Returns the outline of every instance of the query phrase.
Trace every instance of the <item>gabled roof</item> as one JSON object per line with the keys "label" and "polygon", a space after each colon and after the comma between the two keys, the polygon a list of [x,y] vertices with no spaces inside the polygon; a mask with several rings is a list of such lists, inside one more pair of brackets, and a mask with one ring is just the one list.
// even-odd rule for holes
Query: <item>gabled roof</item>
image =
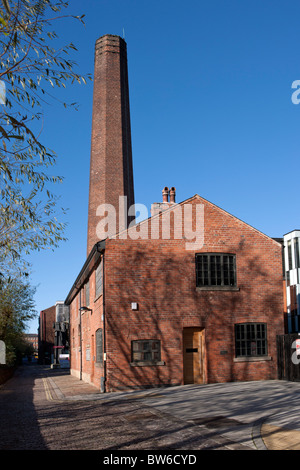
{"label": "gabled roof", "polygon": [[240,223],[247,226],[251,229],[257,233],[270,240],[277,244],[277,245],[280,244],[280,243],[276,241],[276,238],[273,238],[260,231],[254,227],[240,219],[228,212],[218,206],[214,204],[202,197],[197,194],[193,197],[195,198],[196,197],[208,204],[216,208],[223,213],[231,217]]}
{"label": "gabled roof", "polygon": [[[221,212],[232,218],[241,224],[245,225],[257,233],[269,240],[277,244],[281,243],[275,238],[273,238],[267,235],[245,222],[228,212],[197,194],[179,203],[172,205],[167,209],[160,213],[153,216],[151,216],[144,220],[138,223],[134,228],[135,231],[136,227],[146,223],[151,219],[154,219],[160,217],[164,214],[169,212],[175,209],[176,207],[185,205],[196,199],[202,201],[211,206],[215,208]],[[114,239],[121,234],[125,234],[123,233],[128,232],[132,229],[130,228],[116,234],[110,238]]]}
{"label": "gabled roof", "polygon": [[[245,222],[197,194],[179,203],[173,204],[162,212],[148,218],[140,222],[133,228],[128,228],[108,238],[113,239],[131,230],[136,230],[136,227],[146,223],[151,219],[159,218],[164,214],[173,210],[177,207],[185,205],[194,200],[202,201],[207,204],[233,219],[242,225],[245,225],[255,232],[278,246],[281,245],[282,239],[276,238],[272,238]],[[105,250],[105,240],[101,240],[95,244],[74,283],[65,301],[65,305],[69,305],[82,287],[87,281],[92,271],[98,263]]]}

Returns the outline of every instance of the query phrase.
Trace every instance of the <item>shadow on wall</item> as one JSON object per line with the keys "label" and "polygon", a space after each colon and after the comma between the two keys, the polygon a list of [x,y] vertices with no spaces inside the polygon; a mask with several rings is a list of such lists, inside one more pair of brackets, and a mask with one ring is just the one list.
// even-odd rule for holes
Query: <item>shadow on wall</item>
{"label": "shadow on wall", "polygon": [[[107,353],[109,362],[108,379],[108,387],[112,389],[142,388],[183,384],[183,358],[182,335],[184,326],[205,327],[205,343],[206,379],[207,383],[255,380],[277,378],[276,343],[276,334],[283,332],[283,300],[281,270],[277,286],[270,282],[271,270],[269,266],[261,263],[259,255],[246,253],[247,247],[241,242],[240,253],[248,259],[246,265],[237,267],[239,292],[217,292],[208,291],[196,292],[195,277],[194,253],[169,249],[168,254],[161,243],[151,245],[151,250],[145,245],[138,249],[129,245],[122,253],[122,265],[118,264],[113,273],[114,285],[122,285],[122,289],[116,290],[107,285],[107,292],[116,292],[108,298],[106,305],[107,332],[109,336]],[[234,363],[235,349],[235,323],[266,322],[268,326],[268,355],[272,356],[272,361]],[[161,341],[161,359],[166,365],[131,367],[131,340],[154,339]],[[129,310],[132,301],[139,301],[139,309],[135,311]],[[282,311],[282,318],[278,316],[274,320],[274,312]],[[249,279],[255,279],[255,290],[249,283]]]}
{"label": "shadow on wall", "polygon": [[[177,332],[181,332],[182,324],[181,319],[174,316],[170,323],[169,312],[172,307],[170,289],[178,273],[177,262],[171,254],[162,258],[159,267],[150,254],[142,249],[124,253],[123,263],[124,269],[115,273],[119,277],[118,284],[122,284],[122,288],[118,294],[118,311],[118,315],[111,315],[107,303],[107,327],[110,337],[108,344],[108,348],[110,368],[109,373],[109,383],[115,388],[119,389],[174,385],[182,384],[182,355],[180,351],[182,339]],[[153,339],[161,341],[161,359],[166,365],[142,366],[129,366],[132,361],[131,340]],[[138,310],[134,311],[128,308],[132,300],[143,298],[143,302],[138,302]],[[168,272],[173,272],[170,277],[163,267],[166,262],[168,266]],[[143,270],[136,270],[134,266],[143,266]],[[164,286],[163,292],[156,286]]]}

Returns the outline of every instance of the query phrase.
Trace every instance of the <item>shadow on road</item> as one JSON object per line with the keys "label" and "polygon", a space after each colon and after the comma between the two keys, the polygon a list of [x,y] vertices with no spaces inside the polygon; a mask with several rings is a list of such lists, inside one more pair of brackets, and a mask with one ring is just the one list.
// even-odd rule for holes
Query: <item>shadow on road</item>
{"label": "shadow on road", "polygon": [[37,378],[43,376],[43,369],[38,367],[34,364],[27,364],[19,367],[15,372],[12,378],[2,385],[0,389],[0,450],[46,450],[47,448],[40,432],[35,405],[33,401],[34,394],[39,392],[35,390]]}

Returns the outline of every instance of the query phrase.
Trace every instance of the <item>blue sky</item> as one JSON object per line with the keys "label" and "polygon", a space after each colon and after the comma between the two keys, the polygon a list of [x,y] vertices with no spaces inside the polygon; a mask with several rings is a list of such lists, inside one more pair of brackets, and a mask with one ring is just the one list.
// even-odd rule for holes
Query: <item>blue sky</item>
{"label": "blue sky", "polygon": [[[197,193],[271,237],[278,237],[300,226],[299,215],[299,174],[300,106],[292,103],[292,82],[300,79],[299,27],[300,3],[275,0],[188,0],[184,2],[176,0],[70,0],[69,14],[85,15],[85,27],[75,21],[64,18],[53,24],[62,43],[74,42],[79,51],[73,55],[81,74],[93,73],[94,47],[96,39],[105,34],[125,35],[127,41],[135,192],[135,202],[145,204],[150,212],[151,203],[161,201],[163,186],[176,186],[176,201],[180,202]],[[68,224],[66,235],[68,239],[56,250],[33,253],[30,257],[32,272],[31,283],[38,287],[35,299],[38,312],[65,299],[86,258],[87,216],[93,84],[75,85],[67,89],[62,99],[79,102],[79,110],[65,110],[61,105],[53,103],[44,109],[43,143],[57,152],[58,162],[54,173],[64,177],[64,183],[56,189],[61,196],[61,205],[69,210],[65,220]],[[28,331],[35,333],[39,324],[37,319],[28,325]]]}

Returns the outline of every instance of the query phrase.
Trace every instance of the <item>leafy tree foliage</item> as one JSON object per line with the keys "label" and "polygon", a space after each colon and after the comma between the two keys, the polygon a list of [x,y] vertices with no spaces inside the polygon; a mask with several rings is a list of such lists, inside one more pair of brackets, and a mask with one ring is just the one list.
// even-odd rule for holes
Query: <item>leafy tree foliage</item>
{"label": "leafy tree foliage", "polygon": [[37,313],[35,309],[33,298],[36,289],[31,287],[29,283],[25,282],[20,279],[6,279],[2,276],[0,284],[0,339],[5,342],[6,348],[6,361],[8,365],[14,365],[26,351],[28,347],[23,335],[27,322],[35,317]]}
{"label": "leafy tree foliage", "polygon": [[[61,182],[63,178],[51,175],[50,170],[56,162],[57,157],[54,151],[45,147],[41,141],[43,107],[55,97],[52,89],[63,87],[74,82],[85,83],[86,79],[73,71],[77,65],[69,57],[76,49],[73,43],[60,48],[55,47],[57,35],[52,29],[52,23],[63,17],[61,11],[68,7],[69,2],[60,0],[0,0],[0,103],[0,187],[0,272],[4,273],[8,265],[13,265],[32,250],[58,246],[59,241],[64,240],[65,223],[61,222],[65,210],[57,208],[58,199],[51,188],[53,184]],[[75,103],[63,103],[64,107],[75,106]],[[82,17],[70,16],[82,22]]]}

